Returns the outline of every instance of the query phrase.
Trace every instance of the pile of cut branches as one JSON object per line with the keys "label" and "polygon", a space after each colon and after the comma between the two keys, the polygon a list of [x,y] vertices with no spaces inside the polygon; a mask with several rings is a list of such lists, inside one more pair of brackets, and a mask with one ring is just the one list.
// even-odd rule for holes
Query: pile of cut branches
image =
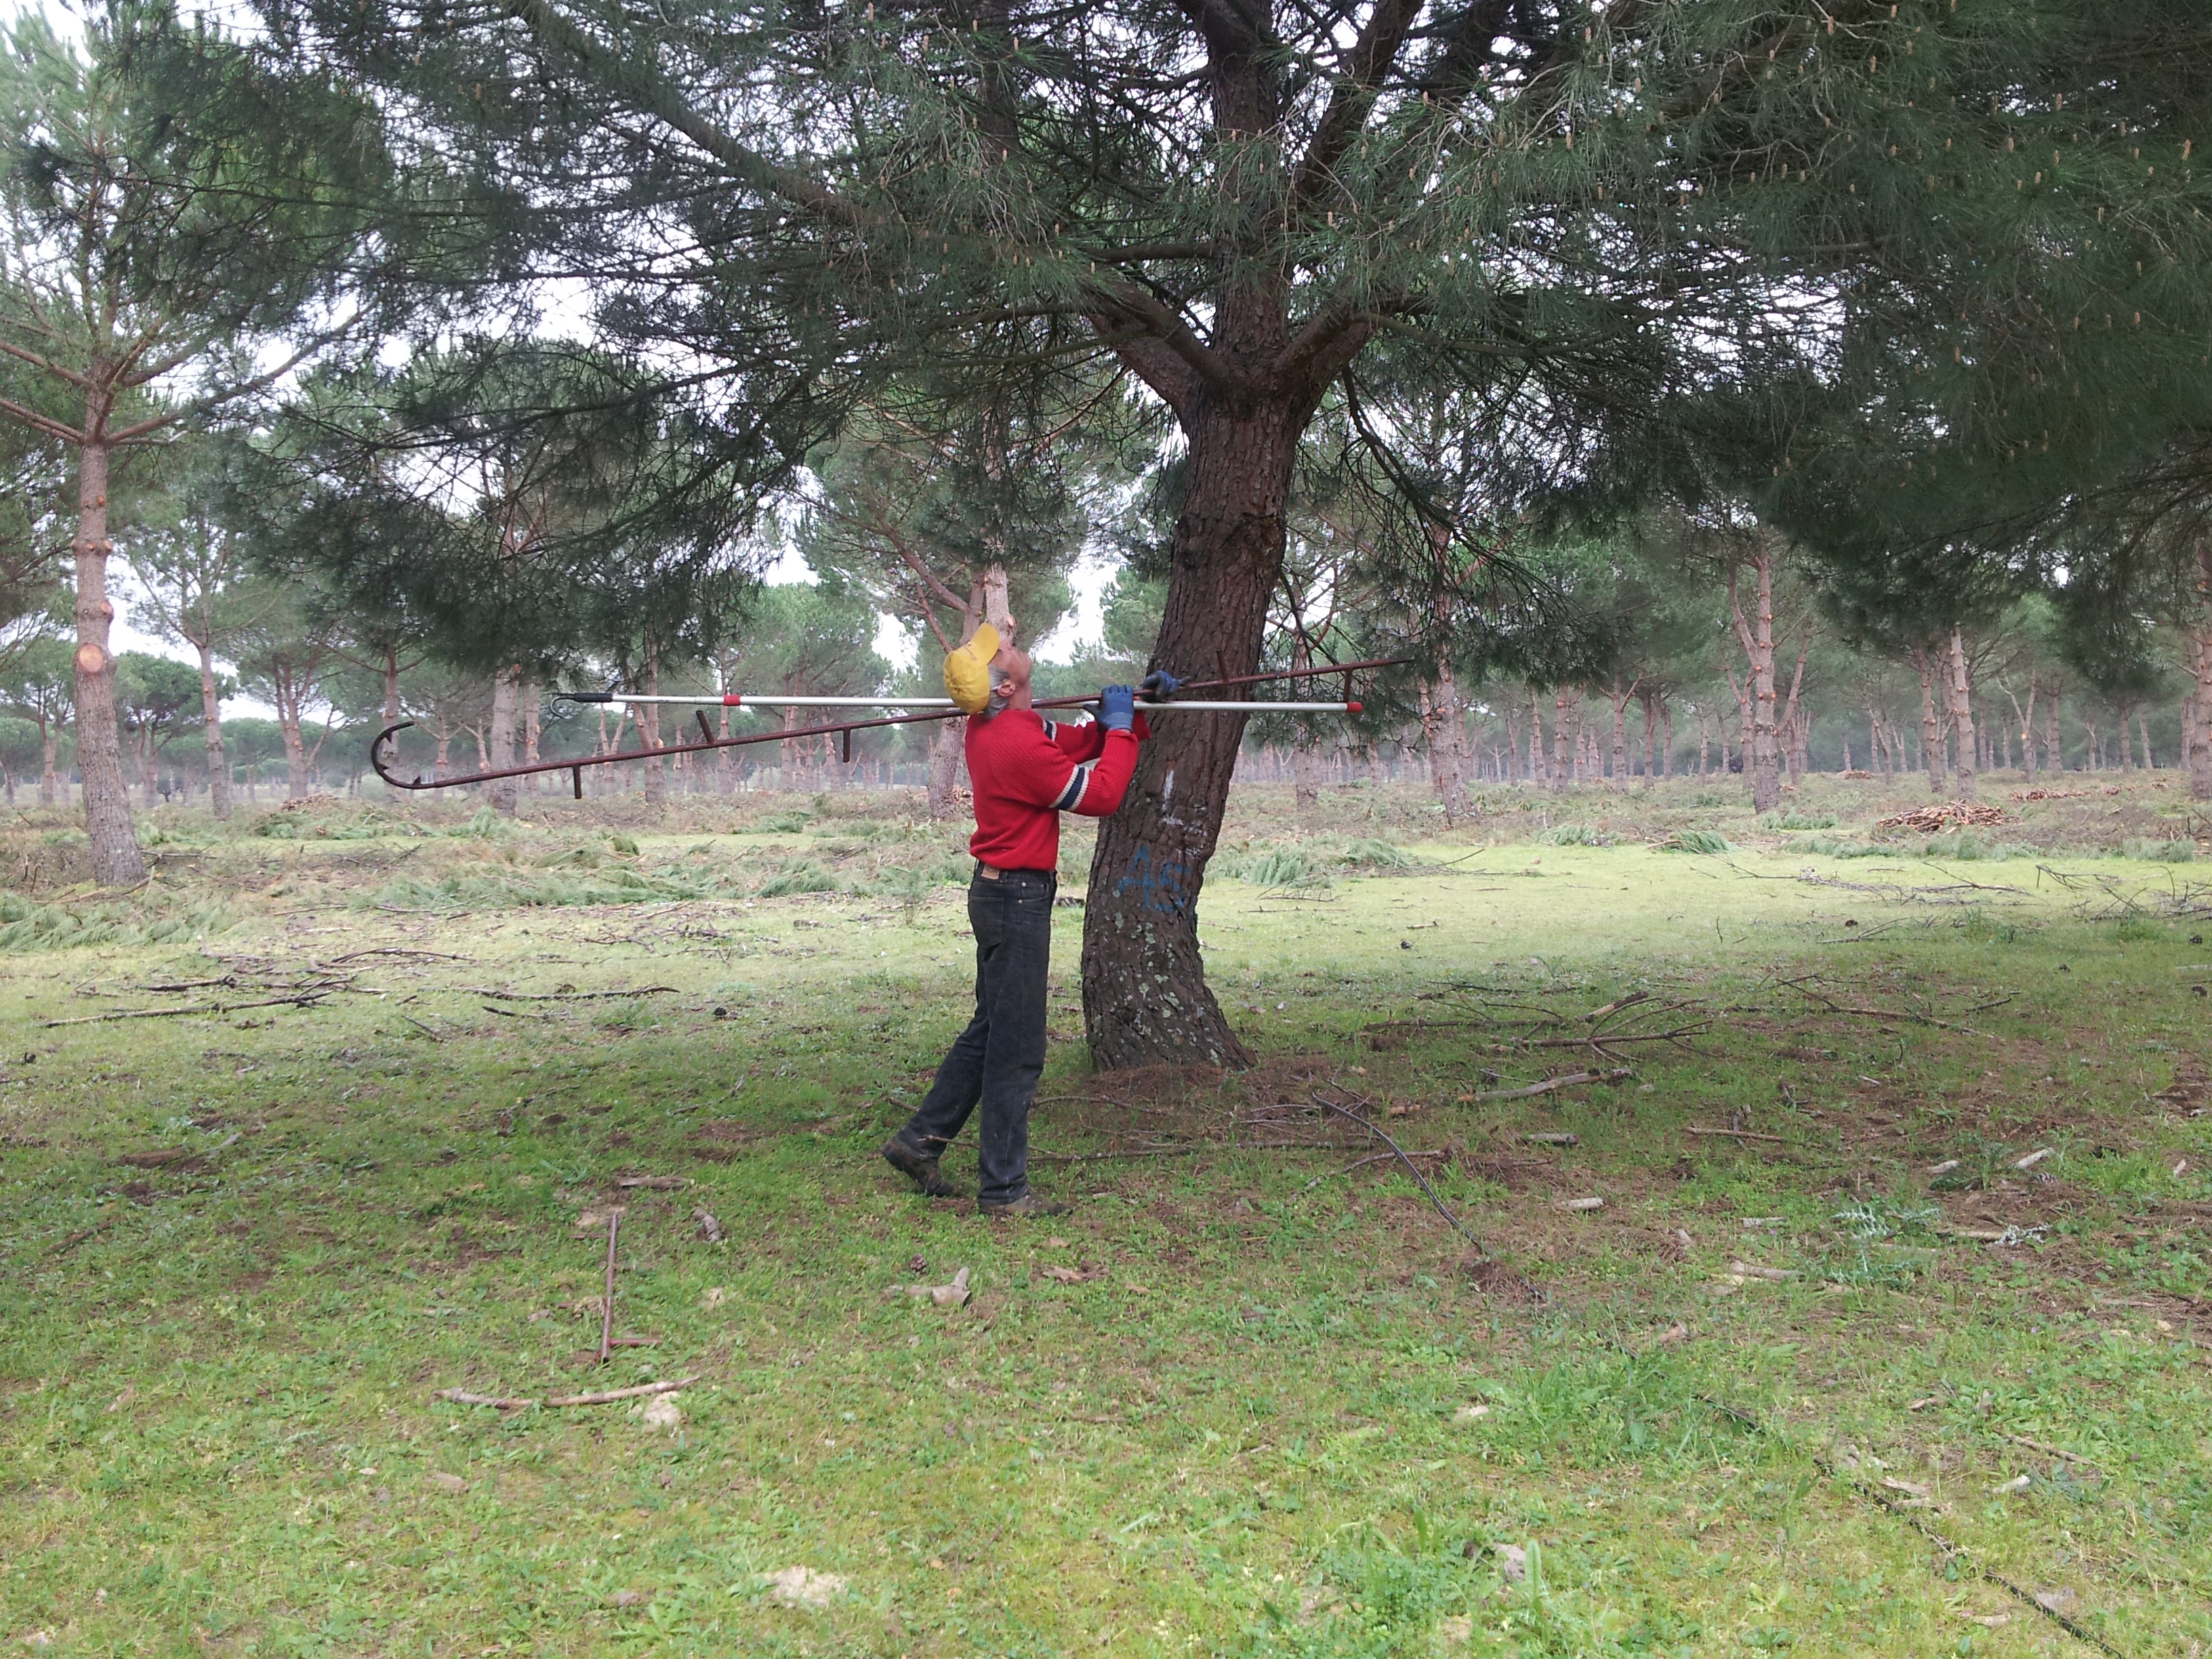
{"label": "pile of cut branches", "polygon": [[1960,801],[1930,805],[1878,820],[1876,828],[1926,834],[1936,834],[1962,828],[1990,826],[2004,822],[2003,810],[1993,805]]}

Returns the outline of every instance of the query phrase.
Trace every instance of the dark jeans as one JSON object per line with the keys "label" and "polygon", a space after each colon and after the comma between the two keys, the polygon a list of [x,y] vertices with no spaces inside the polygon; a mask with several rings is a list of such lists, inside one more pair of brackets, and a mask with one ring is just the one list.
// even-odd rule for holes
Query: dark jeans
{"label": "dark jeans", "polygon": [[1028,1116],[1046,1055],[1048,975],[1055,873],[1011,870],[988,879],[980,868],[969,890],[969,914],[977,947],[976,1010],[938,1069],[932,1088],[898,1138],[933,1157],[953,1139],[980,1103],[980,1199],[992,1204],[1012,1202],[1027,1192]]}

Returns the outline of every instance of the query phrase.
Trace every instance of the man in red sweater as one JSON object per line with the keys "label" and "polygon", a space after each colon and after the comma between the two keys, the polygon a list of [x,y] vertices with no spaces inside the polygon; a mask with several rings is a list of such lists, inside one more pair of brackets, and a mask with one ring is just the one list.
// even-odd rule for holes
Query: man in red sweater
{"label": "man in red sweater", "polygon": [[[1030,1189],[1027,1175],[1029,1111],[1046,1056],[1048,972],[1061,811],[1101,818],[1120,808],[1148,729],[1127,685],[1103,690],[1098,721],[1070,726],[1043,719],[1032,708],[1030,659],[987,624],[947,659],[945,683],[957,704],[969,711],[964,744],[977,825],[969,847],[977,862],[967,902],[977,946],[975,1013],[939,1066],[933,1086],[913,1117],[884,1148],[884,1158],[932,1196],[959,1195],[940,1170],[940,1154],[981,1104],[979,1207],[986,1216],[1036,1217],[1066,1213],[1070,1206],[1047,1202]],[[1144,683],[1148,695],[1164,697],[1174,690],[1174,679],[1161,672]]]}

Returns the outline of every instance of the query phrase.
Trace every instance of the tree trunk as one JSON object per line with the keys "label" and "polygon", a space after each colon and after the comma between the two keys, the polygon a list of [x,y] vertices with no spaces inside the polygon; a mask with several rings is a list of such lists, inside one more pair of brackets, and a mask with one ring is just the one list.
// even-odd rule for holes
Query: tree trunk
{"label": "tree trunk", "polygon": [[1455,827],[1467,813],[1465,764],[1461,739],[1462,716],[1453,672],[1449,663],[1439,663],[1433,687],[1425,680],[1421,682],[1425,733],[1430,755],[1432,784],[1443,805],[1446,828]]}
{"label": "tree trunk", "polygon": [[1948,649],[1947,675],[1950,717],[1956,733],[1957,764],[1956,798],[1964,801],[1976,799],[1977,734],[1971,708],[1969,668],[1960,630],[1955,626]]}
{"label": "tree trunk", "polygon": [[[658,805],[665,803],[669,788],[665,761],[657,756],[643,763],[642,797],[647,804]],[[660,704],[649,702],[636,706],[635,714],[645,748],[654,751],[661,748],[659,714]],[[648,647],[646,656],[647,696],[659,695],[659,654],[656,647]]]}
{"label": "tree trunk", "polygon": [[1809,633],[1802,643],[1785,707],[1783,726],[1789,737],[1787,753],[1790,779],[1793,786],[1800,781],[1806,768],[1807,728],[1801,721],[1801,696],[1805,666],[1809,649]]}
{"label": "tree trunk", "polygon": [[2136,717],[2137,729],[2141,739],[2143,769],[2146,772],[2155,771],[2156,765],[2148,728],[2147,715],[2139,710]]}
{"label": "tree trunk", "polygon": [[1934,668],[1923,649],[1915,647],[1911,654],[1919,678],[1922,696],[1923,754],[1931,793],[1939,797],[1945,795],[1945,762],[1942,748],[1942,736],[1938,722],[1934,696]]}
{"label": "tree trunk", "polygon": [[[1244,1066],[1253,1058],[1231,1031],[1205,980],[1198,941],[1196,902],[1206,864],[1214,850],[1246,717],[1214,714],[1163,720],[1144,747],[1123,807],[1100,823],[1085,905],[1082,985],[1086,1030],[1094,1061],[1105,1069],[1157,1063]],[[1151,665],[1189,679],[1250,672],[1258,661],[1285,542],[1284,507],[1304,412],[1281,399],[1245,408],[1200,402],[1185,419],[1190,439],[1188,493],[1172,538],[1169,596]]]}
{"label": "tree trunk", "polygon": [[965,720],[956,719],[935,723],[928,754],[926,790],[929,816],[935,821],[951,820],[958,815],[957,791],[959,776],[964,756]]}
{"label": "tree trunk", "polygon": [[[1310,728],[1301,726],[1294,738],[1291,761],[1294,805],[1298,810],[1309,810],[1317,805],[1319,761],[1316,740]],[[1311,666],[1310,647],[1302,631],[1294,635],[1291,665],[1297,670]]]}
{"label": "tree trunk", "polygon": [[[495,671],[488,726],[488,769],[503,769],[514,766],[522,672],[520,665],[509,665]],[[489,787],[489,803],[496,812],[514,817],[519,810],[519,779],[509,777],[492,780]]]}
{"label": "tree trunk", "polygon": [[1738,601],[1734,566],[1729,572],[1729,598],[1732,619],[1747,661],[1747,694],[1752,706],[1746,764],[1752,775],[1753,810],[1761,813],[1774,810],[1779,804],[1780,781],[1776,737],[1776,690],[1773,668],[1772,607],[1773,550],[1771,539],[1763,532],[1757,538],[1750,561],[1757,581],[1753,614],[1747,619]]}
{"label": "tree trunk", "polygon": [[287,799],[301,799],[309,793],[307,761],[301,728],[301,702],[297,696],[287,696],[280,683],[276,704],[288,768]]}
{"label": "tree trunk", "polygon": [[1624,691],[1616,673],[1612,698],[1613,714],[1610,756],[1611,780],[1615,788],[1626,788],[1627,776],[1627,749],[1626,730],[1626,707],[1636,689],[1633,683]]}
{"label": "tree trunk", "polygon": [[397,643],[388,641],[386,647],[383,670],[384,706],[384,720],[386,726],[397,723],[400,718],[399,676]]}
{"label": "tree trunk", "polygon": [[[520,689],[520,716],[523,736],[523,765],[534,765],[539,761],[541,737],[541,698],[538,679],[533,674],[522,679]],[[520,781],[527,792],[534,795],[538,792],[538,778],[533,775]]]}
{"label": "tree trunk", "polygon": [[232,814],[228,765],[221,732],[219,686],[209,644],[196,645],[199,659],[204,720],[204,739],[212,814],[218,821],[228,820]]}
{"label": "tree trunk", "polygon": [[1551,775],[1552,787],[1558,791],[1565,791],[1579,770],[1577,751],[1566,690],[1561,688],[1555,694],[1553,767]]}
{"label": "tree trunk", "polygon": [[57,769],[58,732],[57,723],[51,719],[42,719],[39,721],[42,744],[43,766],[40,786],[39,799],[41,806],[52,806],[56,804],[58,782]]}
{"label": "tree trunk", "polygon": [[73,547],[76,567],[75,623],[78,642],[75,661],[77,760],[94,879],[106,888],[134,886],[144,879],[147,867],[136,839],[122,765],[116,708],[116,669],[109,645],[114,608],[106,588],[106,563],[112,547],[107,538],[108,451],[104,444],[81,445],[78,527]]}
{"label": "tree trunk", "polygon": [[1532,686],[1530,692],[1530,720],[1528,756],[1528,779],[1534,785],[1547,777],[1540,695]]}

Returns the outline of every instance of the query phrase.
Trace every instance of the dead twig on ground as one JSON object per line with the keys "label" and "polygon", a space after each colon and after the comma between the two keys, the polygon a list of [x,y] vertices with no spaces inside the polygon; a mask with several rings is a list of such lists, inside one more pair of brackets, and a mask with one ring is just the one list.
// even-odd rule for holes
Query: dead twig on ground
{"label": "dead twig on ground", "polygon": [[284,1006],[313,1006],[329,994],[328,990],[315,990],[299,994],[229,1004],[198,1004],[170,1008],[112,1011],[100,1014],[43,1021],[40,1024],[46,1029],[134,1019],[168,1018],[199,1014],[221,1015],[258,1008]]}
{"label": "dead twig on ground", "polygon": [[[1442,1218],[1472,1244],[1480,1259],[1486,1261],[1495,1260],[1484,1243],[1448,1208],[1412,1159],[1393,1138],[1367,1118],[1335,1102],[1325,1098],[1318,1091],[1310,1091],[1310,1097],[1318,1105],[1353,1122],[1385,1145],[1406,1167]],[[1365,1097],[1353,1096],[1364,1105],[1373,1105]]]}
{"label": "dead twig on ground", "polygon": [[81,1243],[106,1230],[112,1223],[112,1218],[103,1219],[94,1225],[71,1233],[50,1246],[41,1254],[44,1258],[50,1259],[65,1254]]}
{"label": "dead twig on ground", "polygon": [[441,1389],[433,1397],[464,1405],[489,1406],[506,1412],[540,1407],[557,1408],[605,1404],[675,1392],[700,1382],[703,1374],[694,1373],[684,1377],[592,1393],[548,1396],[541,1401],[533,1397],[489,1395],[457,1389]]}
{"label": "dead twig on ground", "polygon": [[598,1358],[604,1364],[611,1357],[613,1343],[614,1310],[616,1290],[617,1245],[622,1211],[618,1206],[610,1211],[609,1216],[602,1336]]}
{"label": "dead twig on ground", "polygon": [[677,988],[662,985],[653,985],[634,989],[583,992],[562,992],[538,994],[519,993],[480,987],[459,987],[455,988],[465,994],[492,997],[505,1000],[535,1001],[565,1001],[618,999],[659,994],[677,994]]}
{"label": "dead twig on ground", "polygon": [[1693,1136],[1722,1138],[1782,1145],[1790,1144],[1784,1137],[1730,1128],[1724,1128],[1684,1125],[1685,1133]]}
{"label": "dead twig on ground", "polygon": [[1864,1006],[1842,1004],[1800,981],[1793,981],[1789,988],[1820,1003],[1832,1012],[1912,1023],[1969,1035],[1984,1035],[1969,1027],[1910,1011],[1902,1011]]}
{"label": "dead twig on ground", "polygon": [[2045,1455],[2056,1457],[2073,1466],[2094,1469],[2101,1468],[2095,1461],[2064,1449],[2024,1436],[2004,1431],[1996,1431],[2001,1438]]}
{"label": "dead twig on ground", "polygon": [[1467,1097],[1471,1101],[1479,1102],[1534,1097],[1565,1088],[1596,1083],[1615,1084],[1630,1079],[1634,1074],[1626,1067],[1601,1072],[1579,1072],[1548,1079],[1536,1084],[1513,1088],[1479,1091]]}

